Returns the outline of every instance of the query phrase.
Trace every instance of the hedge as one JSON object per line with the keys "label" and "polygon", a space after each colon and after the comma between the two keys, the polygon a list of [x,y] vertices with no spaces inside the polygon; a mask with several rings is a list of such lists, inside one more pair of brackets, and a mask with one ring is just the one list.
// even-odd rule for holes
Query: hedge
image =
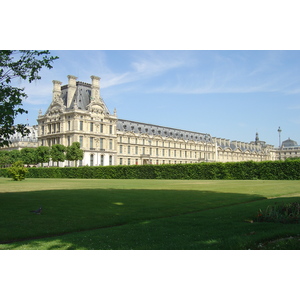
{"label": "hedge", "polygon": [[[175,179],[216,180],[252,180],[256,179],[267,180],[300,180],[300,160],[294,160],[292,161],[269,161],[257,162],[249,161],[245,162],[209,163],[190,164],[156,165],[107,166],[103,166],[91,167],[87,166],[81,167],[69,167],[29,168],[26,178],[79,178],[112,179]],[[0,169],[0,177],[8,177],[7,169]]]}

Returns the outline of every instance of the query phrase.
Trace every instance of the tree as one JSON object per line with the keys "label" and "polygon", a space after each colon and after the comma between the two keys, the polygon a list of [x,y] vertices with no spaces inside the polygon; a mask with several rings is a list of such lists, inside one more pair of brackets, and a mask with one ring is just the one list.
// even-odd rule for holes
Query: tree
{"label": "tree", "polygon": [[1,150],[0,153],[0,166],[1,168],[6,167],[10,164],[10,160],[9,151],[5,150]]}
{"label": "tree", "polygon": [[57,162],[57,166],[59,166],[59,162],[61,162],[65,161],[66,157],[65,153],[66,151],[66,147],[63,145],[59,144],[55,144],[53,145],[52,145],[50,153],[51,155],[52,161]]}
{"label": "tree", "polygon": [[24,167],[24,165],[22,161],[17,161],[13,163],[12,166],[7,169],[8,173],[9,173],[13,180],[18,181],[24,180],[26,175],[27,172],[28,174],[28,169]]}
{"label": "tree", "polygon": [[80,143],[78,142],[73,142],[72,145],[67,147],[66,159],[70,161],[75,161],[75,165],[77,168],[77,161],[83,159],[83,151],[84,150],[80,149]]}
{"label": "tree", "polygon": [[21,161],[22,159],[20,150],[11,150],[10,152],[9,150],[10,164],[12,164],[18,161]]}
{"label": "tree", "polygon": [[20,152],[21,152],[21,158],[25,165],[26,164],[28,165],[33,164],[33,165],[37,164],[37,161],[36,148],[22,148]]}
{"label": "tree", "polygon": [[49,163],[51,155],[50,154],[50,148],[46,146],[40,146],[36,148],[36,155],[37,163],[41,163],[41,164],[45,163]]}
{"label": "tree", "polygon": [[27,94],[24,92],[24,88],[19,88],[12,86],[12,80],[16,78],[28,81],[30,83],[35,80],[40,80],[39,71],[44,67],[51,69],[54,60],[58,59],[58,57],[50,56],[50,52],[47,50],[40,51],[30,50],[0,50],[0,147],[2,147],[9,144],[8,140],[10,135],[19,132],[24,136],[30,133],[25,124],[14,124],[15,117],[20,114],[29,113],[21,107],[23,99],[27,98]]}

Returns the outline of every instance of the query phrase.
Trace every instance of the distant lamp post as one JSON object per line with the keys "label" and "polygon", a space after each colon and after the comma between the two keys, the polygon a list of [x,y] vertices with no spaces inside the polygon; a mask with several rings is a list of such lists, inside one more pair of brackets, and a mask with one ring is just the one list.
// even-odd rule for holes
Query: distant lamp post
{"label": "distant lamp post", "polygon": [[278,128],[279,140],[279,160],[281,160],[281,133],[282,131],[280,127]]}

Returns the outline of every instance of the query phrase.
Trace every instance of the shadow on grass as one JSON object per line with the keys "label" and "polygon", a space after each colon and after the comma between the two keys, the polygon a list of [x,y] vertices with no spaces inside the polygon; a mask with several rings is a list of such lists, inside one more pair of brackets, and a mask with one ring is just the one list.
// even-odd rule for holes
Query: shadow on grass
{"label": "shadow on grass", "polygon": [[[286,226],[279,224],[248,223],[244,220],[253,217],[259,208],[266,207],[278,199],[266,199],[259,195],[248,194],[225,193],[206,191],[143,190],[91,189],[84,190],[56,190],[13,193],[6,193],[4,198],[0,200],[0,241],[11,243],[0,245],[0,249],[101,249],[105,250],[118,249],[163,249],[167,250],[176,249],[244,249],[250,244],[268,238],[270,234],[274,236],[288,234],[296,230],[295,224]],[[41,216],[28,212],[40,206],[44,207]],[[285,201],[295,201],[295,198],[285,198]]]}

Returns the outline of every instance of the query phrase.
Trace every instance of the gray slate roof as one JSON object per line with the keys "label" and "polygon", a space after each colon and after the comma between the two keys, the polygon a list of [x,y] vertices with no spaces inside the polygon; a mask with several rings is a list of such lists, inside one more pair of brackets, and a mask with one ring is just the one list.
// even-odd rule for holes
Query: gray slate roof
{"label": "gray slate roof", "polygon": [[162,126],[150,124],[127,120],[122,119],[118,119],[117,124],[117,130],[124,132],[132,132],[136,134],[141,134],[156,135],[164,137],[170,137],[178,139],[194,141],[206,141],[210,142],[213,140],[209,134],[204,134],[202,133],[189,131]]}

